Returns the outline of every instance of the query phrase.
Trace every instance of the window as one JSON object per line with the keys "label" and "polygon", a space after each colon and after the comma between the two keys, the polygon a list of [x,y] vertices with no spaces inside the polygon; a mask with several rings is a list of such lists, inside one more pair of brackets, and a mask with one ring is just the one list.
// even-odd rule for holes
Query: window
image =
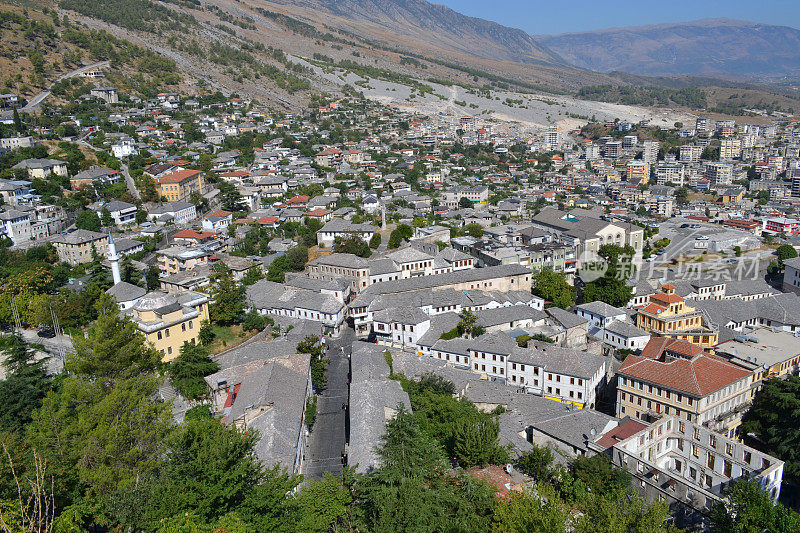
{"label": "window", "polygon": [[158,330],[157,335],[158,340],[161,340],[162,338],[162,333],[163,332],[159,331]]}
{"label": "window", "polygon": [[751,452],[747,451],[744,451],[744,462],[748,463],[749,464],[751,462],[752,456]]}
{"label": "window", "polygon": [[165,328],[165,335],[168,339],[170,336],[170,332],[168,327],[166,330]]}
{"label": "window", "polygon": [[188,323],[189,328],[190,330],[193,329],[193,321],[190,320]]}
{"label": "window", "polygon": [[186,327],[186,323],[182,323],[181,325],[182,331],[184,331],[185,332],[187,328]]}
{"label": "window", "polygon": [[707,462],[707,466],[712,469],[714,468],[715,464],[715,456],[710,452],[708,453]]}
{"label": "window", "polygon": [[173,350],[172,347],[168,347],[167,349],[167,353],[170,355],[171,355]]}

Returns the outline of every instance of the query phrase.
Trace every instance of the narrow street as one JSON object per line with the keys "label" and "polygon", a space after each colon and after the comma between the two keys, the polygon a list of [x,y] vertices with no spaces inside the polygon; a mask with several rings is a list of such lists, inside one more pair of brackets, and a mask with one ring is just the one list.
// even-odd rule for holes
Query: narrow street
{"label": "narrow street", "polygon": [[302,471],[306,479],[320,479],[326,471],[340,477],[343,469],[343,457],[345,449],[349,394],[349,356],[355,336],[354,331],[348,327],[339,338],[327,340],[329,361],[327,386],[318,398],[317,413],[315,422],[308,440],[308,448],[305,462]]}

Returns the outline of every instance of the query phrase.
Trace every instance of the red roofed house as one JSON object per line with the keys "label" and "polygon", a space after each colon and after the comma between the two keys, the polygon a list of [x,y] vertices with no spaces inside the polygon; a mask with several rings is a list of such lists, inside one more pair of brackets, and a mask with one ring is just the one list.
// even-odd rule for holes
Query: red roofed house
{"label": "red roofed house", "polygon": [[185,169],[162,176],[154,179],[161,196],[166,197],[169,201],[188,200],[192,192],[202,192],[203,184],[202,171],[197,170]]}
{"label": "red roofed house", "polygon": [[287,203],[290,207],[306,207],[310,198],[309,196],[305,195],[297,195],[288,200]]}
{"label": "red roofed house", "polygon": [[205,216],[202,221],[202,226],[204,230],[211,231],[221,231],[226,230],[232,221],[232,213],[225,210],[217,210]]}
{"label": "red roofed house", "polygon": [[256,222],[260,225],[267,227],[277,228],[280,223],[280,218],[276,216],[267,216],[259,218]]}
{"label": "red roofed house", "polygon": [[733,438],[740,423],[742,415],[752,401],[751,387],[754,377],[752,372],[726,360],[706,352],[701,348],[686,341],[666,338],[652,338],[639,355],[629,355],[624,361],[617,374],[617,417],[629,416],[644,421],[651,422],[667,415],[675,415]]}
{"label": "red roofed house", "polygon": [[212,241],[219,236],[216,232],[199,231],[191,229],[183,230],[176,233],[171,237],[176,244],[196,244],[194,245],[204,244]]}
{"label": "red roofed house", "polygon": [[702,313],[693,308],[686,305],[686,300],[675,292],[676,288],[672,284],[662,285],[662,292],[651,295],[647,304],[638,310],[636,321],[636,326],[654,335],[688,341],[704,348],[713,348],[718,342],[718,331],[713,330],[705,325]]}
{"label": "red roofed house", "polygon": [[331,213],[326,210],[327,209],[321,208],[317,208],[305,214],[305,216],[310,218],[319,220],[322,222],[328,222],[331,218]]}

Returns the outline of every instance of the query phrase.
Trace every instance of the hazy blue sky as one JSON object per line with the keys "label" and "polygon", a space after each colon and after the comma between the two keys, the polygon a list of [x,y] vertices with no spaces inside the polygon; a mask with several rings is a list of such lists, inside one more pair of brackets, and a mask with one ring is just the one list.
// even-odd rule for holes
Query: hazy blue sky
{"label": "hazy blue sky", "polygon": [[428,0],[437,3],[444,4],[464,14],[492,20],[505,25],[523,29],[532,34],[554,34],[626,26],[688,21],[697,19],[722,17],[789,26],[800,28],[800,0],[568,0]]}

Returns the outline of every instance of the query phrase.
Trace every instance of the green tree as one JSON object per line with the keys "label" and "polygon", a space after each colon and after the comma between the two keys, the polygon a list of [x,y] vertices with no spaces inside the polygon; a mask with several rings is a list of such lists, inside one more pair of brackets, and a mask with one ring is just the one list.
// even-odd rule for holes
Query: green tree
{"label": "green tree", "polygon": [[40,410],[35,413],[27,432],[34,447],[47,454],[56,468],[68,477],[74,476],[94,498],[104,499],[121,488],[132,486],[139,479],[145,477],[157,467],[166,449],[166,439],[173,427],[171,405],[153,400],[157,393],[160,382],[153,374],[141,374],[117,380],[110,386],[100,389],[95,381],[85,377],[65,377],[59,390],[48,393]]}
{"label": "green tree", "polygon": [[572,517],[569,507],[562,501],[551,487],[547,485],[537,485],[535,492],[529,489],[522,492],[515,492],[508,498],[500,502],[494,514],[494,531],[498,533],[515,533],[546,532],[551,533],[566,532]]}
{"label": "green tree", "polygon": [[290,271],[295,272],[299,272],[304,269],[308,260],[308,247],[303,245],[298,245],[288,251],[286,255]]}
{"label": "green tree", "polygon": [[160,360],[159,354],[146,340],[129,318],[120,315],[116,302],[110,296],[102,295],[95,305],[98,312],[98,318],[85,335],[76,335],[73,340],[75,355],[67,359],[66,366],[67,371],[79,377],[95,380],[99,384],[108,384],[120,379],[125,379],[155,370]]}
{"label": "green tree", "polygon": [[797,417],[800,412],[800,377],[788,375],[783,379],[771,379],[765,380],[762,388],[756,396],[751,407],[744,416],[740,432],[744,435],[753,434],[756,438],[760,449],[785,461],[785,476],[795,480],[800,479],[800,422]]}
{"label": "green tree", "polygon": [[215,338],[215,333],[211,324],[208,320],[202,321],[199,333],[199,337],[201,344],[206,345],[210,344]]}
{"label": "green tree", "polygon": [[497,444],[499,432],[499,423],[495,420],[485,418],[481,420],[462,419],[455,421],[453,437],[454,444],[453,449],[455,457],[461,466],[468,467],[480,465],[503,463],[508,457],[508,453],[502,453]]}
{"label": "green tree", "polygon": [[234,279],[232,271],[223,264],[219,262],[215,267],[216,271],[212,278],[212,290],[213,302],[210,306],[210,312],[211,320],[215,323],[223,325],[231,325],[237,323],[241,320],[246,305],[245,288]]}
{"label": "green tree", "polygon": [[625,494],[630,485],[631,478],[629,473],[625,470],[615,467],[607,456],[599,455],[588,457],[582,455],[575,458],[570,466],[571,471],[575,478],[583,482],[587,487],[591,488],[594,494],[602,496],[619,497]]}
{"label": "green tree", "polygon": [[461,315],[460,321],[457,325],[457,331],[460,336],[467,335],[471,337],[477,337],[485,333],[485,328],[477,324],[478,316],[469,310],[465,310]]}
{"label": "green tree", "polygon": [[228,182],[223,181],[218,184],[220,192],[220,203],[223,209],[232,212],[244,211],[246,209],[242,195],[234,185]]}
{"label": "green tree", "polygon": [[369,242],[369,246],[372,250],[376,249],[380,246],[382,241],[382,237],[380,233],[376,232],[377,233],[374,233]]}
{"label": "green tree", "polygon": [[532,292],[554,306],[565,309],[571,307],[575,301],[575,289],[567,283],[566,276],[562,273],[556,272],[550,269],[543,269],[533,274],[533,287]]}
{"label": "green tree", "polygon": [[84,209],[78,213],[75,222],[76,228],[92,231],[99,232],[102,226],[101,221],[97,213],[91,210]]}
{"label": "green tree", "polygon": [[146,272],[145,277],[146,285],[148,290],[157,290],[160,286],[160,269],[156,266],[151,266]]}
{"label": "green tree", "polygon": [[154,528],[164,518],[190,514],[196,516],[201,524],[212,523],[234,515],[249,526],[245,531],[272,531],[280,529],[286,519],[288,501],[286,495],[297,486],[299,479],[281,472],[278,466],[267,470],[254,455],[254,448],[259,438],[257,432],[251,431],[244,433],[233,427],[225,426],[215,419],[190,420],[168,440],[170,452],[157,472],[150,478],[144,490],[132,490],[121,493],[114,506],[121,523],[129,525],[137,530]]}
{"label": "green tree", "polygon": [[489,530],[495,505],[493,490],[484,483],[458,472],[447,474],[449,465],[437,442],[423,431],[415,417],[400,404],[397,416],[386,424],[386,432],[377,450],[382,467],[372,475],[364,478],[356,485],[367,529],[374,531],[415,531],[424,532],[447,531],[482,532]]}
{"label": "green tree", "polygon": [[401,224],[391,232],[389,240],[387,247],[390,249],[394,249],[400,246],[403,241],[410,239],[414,235],[414,231],[413,227],[406,224]]}
{"label": "green tree", "polygon": [[173,386],[187,399],[199,399],[207,394],[208,388],[203,378],[218,371],[220,366],[209,358],[207,350],[201,345],[188,342],[184,342],[179,355],[176,359],[167,365],[167,373]]}
{"label": "green tree", "polygon": [[532,450],[522,454],[518,460],[518,468],[524,473],[541,482],[549,479],[551,472],[551,468],[554,458],[552,450],[546,446],[539,446],[534,444]]}
{"label": "green tree", "polygon": [[463,234],[476,238],[481,238],[483,235],[483,228],[480,224],[476,223],[471,223],[466,225],[462,228]]}
{"label": "green tree", "polygon": [[[352,492],[352,487],[347,486],[342,480],[326,472],[321,480],[317,481],[312,480],[305,484],[302,490],[291,501],[292,510],[290,514],[294,519],[294,527],[297,532],[324,533],[330,531],[353,529],[351,515],[353,513],[354,499]],[[345,481],[352,477],[345,473]]]}
{"label": "green tree", "polygon": [[262,269],[260,265],[252,265],[246,272],[242,279],[242,284],[245,286],[250,286],[254,284],[265,277]]}
{"label": "green tree", "polygon": [[[353,236],[348,238],[336,238],[334,242],[334,250],[339,253],[347,253],[366,258],[370,257],[372,253],[368,244],[358,236]],[[377,232],[376,234],[380,239],[380,236]]]}
{"label": "green tree", "polygon": [[768,495],[759,485],[757,481],[751,479],[741,478],[732,483],[727,490],[727,501],[720,501],[712,510],[711,516],[713,532],[730,533],[765,532],[776,533],[787,533],[800,531],[800,514],[785,507],[780,503],[773,502]]}
{"label": "green tree", "polygon": [[100,217],[102,225],[106,227],[109,227],[113,225],[113,219],[110,212],[107,208],[103,207],[101,210]]}
{"label": "green tree", "polygon": [[473,205],[471,201],[467,198],[466,197],[462,197],[459,201],[458,206],[463,209],[469,209],[473,207]]}
{"label": "green tree", "polygon": [[41,406],[42,402],[52,385],[45,368],[46,359],[37,360],[34,353],[22,337],[18,333],[8,337],[3,337],[0,351],[5,357],[3,363],[6,373],[6,378],[0,382],[0,399],[4,408],[0,414],[0,428],[8,430],[21,432],[32,419],[32,413]]}
{"label": "green tree", "polygon": [[784,264],[786,260],[798,257],[798,253],[794,247],[788,244],[782,244],[777,248],[776,252],[780,269],[783,270],[784,268]]}
{"label": "green tree", "polygon": [[261,316],[255,308],[251,308],[245,315],[242,322],[242,326],[245,331],[259,331],[263,330],[267,322],[266,317]]}
{"label": "green tree", "polygon": [[327,369],[328,361],[323,358],[324,354],[323,349],[320,342],[320,338],[314,335],[310,335],[305,337],[296,347],[298,353],[305,353],[310,355],[310,366],[312,383],[315,390],[321,390],[325,385],[327,381]]}

